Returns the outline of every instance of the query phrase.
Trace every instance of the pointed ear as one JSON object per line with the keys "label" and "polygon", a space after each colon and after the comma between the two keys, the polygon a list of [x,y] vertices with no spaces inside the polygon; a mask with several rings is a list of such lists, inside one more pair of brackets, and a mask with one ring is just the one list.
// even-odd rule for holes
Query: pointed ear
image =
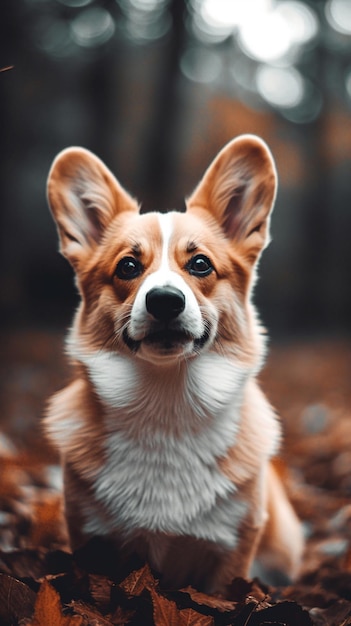
{"label": "pointed ear", "polygon": [[57,225],[60,242],[60,250],[76,270],[87,253],[91,253],[100,240],[107,226],[118,213],[125,211],[138,211],[138,205],[121,186],[113,175],[98,157],[86,149],[73,147],[63,151],[56,157],[51,168],[48,179],[48,200],[52,213]]}
{"label": "pointed ear", "polygon": [[271,154],[265,143],[257,137],[252,135],[243,135],[233,140],[224,147],[209,167],[200,183],[188,201],[188,210],[205,209],[218,221],[226,236],[238,245],[238,249],[247,260],[251,263],[255,262],[263,249],[269,242],[269,220],[276,193],[277,183],[277,177],[274,162]]}

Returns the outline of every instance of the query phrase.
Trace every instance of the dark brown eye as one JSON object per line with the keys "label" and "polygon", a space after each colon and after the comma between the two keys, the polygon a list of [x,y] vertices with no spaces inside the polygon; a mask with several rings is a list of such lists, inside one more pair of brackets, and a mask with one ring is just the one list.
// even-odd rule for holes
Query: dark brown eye
{"label": "dark brown eye", "polygon": [[143,271],[143,267],[140,261],[130,256],[128,256],[121,259],[117,265],[115,273],[117,277],[123,280],[131,280],[136,278],[141,275]]}
{"label": "dark brown eye", "polygon": [[192,275],[199,277],[204,277],[209,275],[214,269],[214,268],[209,258],[205,255],[199,254],[192,257],[186,266],[187,271]]}

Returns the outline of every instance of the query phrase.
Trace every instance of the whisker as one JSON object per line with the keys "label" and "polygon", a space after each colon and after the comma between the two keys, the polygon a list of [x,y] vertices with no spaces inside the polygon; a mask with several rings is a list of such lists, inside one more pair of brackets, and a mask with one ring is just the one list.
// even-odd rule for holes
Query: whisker
{"label": "whisker", "polygon": [[132,309],[132,305],[124,303],[122,305],[125,309],[122,314],[119,318],[118,323],[119,321],[119,327],[115,327],[109,335],[104,341],[100,347],[99,352],[104,350],[108,345],[114,349],[118,346],[118,343],[121,339],[123,332],[127,327],[130,319],[130,313]]}
{"label": "whisker", "polygon": [[105,349],[110,342],[112,341],[112,345],[113,343],[115,334],[114,330],[104,341],[100,347],[98,353],[98,354],[105,350]]}

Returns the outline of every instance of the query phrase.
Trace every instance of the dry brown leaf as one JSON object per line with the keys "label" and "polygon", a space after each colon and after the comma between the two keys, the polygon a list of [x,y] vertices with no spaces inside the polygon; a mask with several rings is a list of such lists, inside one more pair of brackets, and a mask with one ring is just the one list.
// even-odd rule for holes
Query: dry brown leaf
{"label": "dry brown leaf", "polygon": [[233,601],[229,601],[215,596],[210,596],[193,588],[190,586],[185,588],[180,591],[190,595],[191,599],[195,602],[200,605],[204,605],[218,610],[223,612],[227,611],[232,610],[236,607],[237,603]]}
{"label": "dry brown leaf", "polygon": [[180,617],[179,626],[213,626],[214,622],[213,618],[211,616],[203,615],[197,612],[190,608],[180,610]]}
{"label": "dry brown leaf", "polygon": [[15,623],[24,618],[29,617],[33,614],[36,598],[36,594],[27,585],[20,581],[5,574],[0,574],[0,623]]}
{"label": "dry brown leaf", "polygon": [[95,624],[99,626],[115,626],[115,621],[113,621],[107,617],[102,615],[97,609],[88,604],[84,602],[79,600],[80,601],[72,601],[69,606],[73,609],[74,612],[83,618],[86,618],[89,624]]}
{"label": "dry brown leaf", "polygon": [[254,608],[254,616],[249,623],[255,626],[261,624],[283,624],[286,626],[313,626],[313,623],[307,611],[295,602],[283,601],[257,611]]}
{"label": "dry brown leaf", "polygon": [[135,614],[135,611],[131,610],[126,610],[121,607],[117,607],[117,608],[114,612],[111,617],[112,622],[114,626],[126,626]]}
{"label": "dry brown leaf", "polygon": [[120,584],[120,587],[126,594],[134,596],[138,596],[146,589],[151,590],[156,586],[156,582],[153,576],[149,566],[147,564],[140,569],[136,571],[131,572],[127,578]]}
{"label": "dry brown leaf", "polygon": [[351,603],[345,600],[340,600],[327,608],[315,608],[310,611],[310,616],[311,614],[315,626],[349,626],[351,623]]}
{"label": "dry brown leaf", "polygon": [[179,611],[175,602],[164,597],[158,594],[155,589],[151,588],[149,590],[151,597],[153,605],[153,615],[155,626],[180,626],[181,622],[180,611]]}
{"label": "dry brown leaf", "polygon": [[59,594],[55,590],[48,581],[44,580],[40,587],[35,605],[34,615],[29,625],[30,626],[83,626],[83,618],[80,616],[64,616],[62,613],[62,607]]}
{"label": "dry brown leaf", "polygon": [[100,609],[100,610],[108,612],[108,608],[110,604],[111,596],[111,589],[113,585],[112,581],[105,576],[94,574],[89,574],[89,590],[94,601]]}

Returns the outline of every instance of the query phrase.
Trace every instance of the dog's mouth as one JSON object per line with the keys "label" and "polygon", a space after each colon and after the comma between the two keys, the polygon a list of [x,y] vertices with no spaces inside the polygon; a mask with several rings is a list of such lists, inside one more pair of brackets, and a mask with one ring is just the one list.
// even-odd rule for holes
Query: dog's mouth
{"label": "dog's mouth", "polygon": [[134,340],[129,334],[127,329],[124,329],[123,334],[123,339],[125,343],[131,351],[136,353],[142,345],[148,347],[157,352],[169,354],[173,352],[183,351],[186,346],[192,344],[194,352],[196,352],[204,346],[210,337],[210,330],[207,326],[202,336],[198,338],[193,337],[190,333],[182,330],[167,328],[153,330],[142,338],[141,340]]}
{"label": "dog's mouth", "polygon": [[146,336],[143,340],[145,344],[153,346],[158,347],[165,350],[171,350],[176,347],[183,345],[189,342],[193,339],[190,334],[183,331],[168,329],[164,329],[152,332]]}

